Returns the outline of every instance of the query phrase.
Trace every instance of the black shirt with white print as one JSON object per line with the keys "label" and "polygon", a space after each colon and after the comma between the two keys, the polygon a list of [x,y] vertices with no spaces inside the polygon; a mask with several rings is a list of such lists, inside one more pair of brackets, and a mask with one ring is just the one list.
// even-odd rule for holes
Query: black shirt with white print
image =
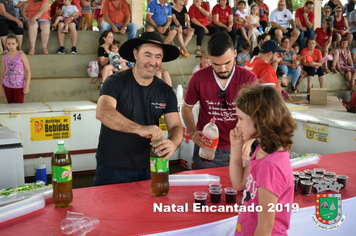
{"label": "black shirt with white print", "polygon": [[[132,72],[132,68],[120,73],[114,74],[106,79],[104,84],[100,91],[100,96],[105,95],[110,96],[117,100],[117,105],[116,109],[125,117],[141,125],[159,125],[159,118],[164,114],[174,112],[178,112],[176,95],[171,87],[161,80],[155,77],[150,85],[146,86],[142,86],[137,83]],[[144,138],[136,134],[130,134],[112,130],[102,124],[101,129],[96,157],[99,162],[105,166],[117,169],[132,169],[141,170],[149,167],[150,139]]]}

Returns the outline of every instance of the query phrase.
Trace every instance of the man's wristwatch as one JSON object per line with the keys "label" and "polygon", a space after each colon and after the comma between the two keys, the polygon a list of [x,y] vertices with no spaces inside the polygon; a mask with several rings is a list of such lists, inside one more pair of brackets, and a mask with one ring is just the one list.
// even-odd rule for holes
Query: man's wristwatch
{"label": "man's wristwatch", "polygon": [[202,7],[201,6],[197,8],[199,9],[200,11]]}

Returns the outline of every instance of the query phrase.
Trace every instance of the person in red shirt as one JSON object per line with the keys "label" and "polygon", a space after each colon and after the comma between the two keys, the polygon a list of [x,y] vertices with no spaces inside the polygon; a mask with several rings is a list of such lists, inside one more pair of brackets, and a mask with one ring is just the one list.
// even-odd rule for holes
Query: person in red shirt
{"label": "person in red shirt", "polygon": [[219,0],[217,4],[213,7],[212,12],[212,18],[211,25],[214,26],[218,27],[219,31],[225,31],[229,34],[232,39],[234,44],[235,44],[236,38],[236,30],[233,26],[234,22],[233,17],[233,13],[232,8],[228,5],[227,4],[227,0]]}
{"label": "person in red shirt", "polygon": [[197,44],[195,53],[198,55],[201,55],[201,53],[200,46],[201,48],[203,38],[205,34],[212,35],[218,32],[219,31],[217,27],[209,25],[208,21],[210,14],[210,7],[209,3],[202,3],[201,0],[193,0],[193,4],[190,6],[189,11],[188,11],[191,24],[191,27],[195,29],[194,33],[197,35]]}
{"label": "person in red shirt", "polygon": [[262,26],[263,30],[264,33],[265,31],[266,26],[267,28],[268,21],[269,9],[267,5],[263,2],[265,0],[257,0],[257,4],[256,4],[259,9],[260,25]]}
{"label": "person in red shirt", "polygon": [[307,93],[309,93],[312,86],[313,80],[316,72],[318,74],[319,78],[320,88],[324,88],[324,73],[322,67],[322,63],[320,63],[320,62],[322,58],[322,54],[320,50],[316,48],[315,49],[316,44],[314,38],[311,38],[307,40],[307,44],[308,46],[304,48],[301,52],[301,56],[306,55],[302,60],[303,68],[307,73],[308,78],[308,82]]}
{"label": "person in red shirt", "polygon": [[304,46],[304,37],[313,38],[314,38],[315,34],[314,29],[313,31],[314,25],[314,20],[315,16],[313,11],[314,9],[314,3],[311,1],[307,1],[302,8],[298,8],[295,13],[295,21],[296,25],[300,32],[300,34],[297,40],[297,42],[302,49]]}
{"label": "person in red shirt", "polygon": [[322,24],[322,28],[318,28],[315,30],[316,48],[320,50],[322,52],[323,56],[324,57],[330,54],[333,55],[333,60],[332,64],[331,71],[328,68],[327,62],[328,61],[324,62],[324,73],[328,73],[332,72],[335,73],[339,72],[335,68],[339,58],[339,54],[338,50],[334,49],[328,50],[331,45],[333,33],[332,32],[332,23],[330,19],[325,19]]}
{"label": "person in red shirt", "polygon": [[254,57],[250,60],[245,63],[245,68],[251,71],[256,74],[260,84],[265,85],[272,86],[278,89],[277,80],[276,69],[277,71],[278,64],[281,60],[283,56],[282,53],[287,51],[280,48],[277,41],[273,40],[268,40],[262,44],[258,55]]}
{"label": "person in red shirt", "polygon": [[100,31],[101,34],[104,30],[111,30],[115,33],[125,34],[127,31],[128,35],[128,40],[136,37],[138,25],[134,23],[130,23],[131,19],[131,15],[128,3],[124,0],[105,0],[102,5],[101,13],[103,16],[104,22],[101,24]]}

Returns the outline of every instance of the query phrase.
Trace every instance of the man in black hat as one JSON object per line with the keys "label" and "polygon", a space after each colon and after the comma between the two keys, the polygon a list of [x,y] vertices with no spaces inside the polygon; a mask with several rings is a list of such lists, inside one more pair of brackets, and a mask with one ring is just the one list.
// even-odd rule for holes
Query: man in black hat
{"label": "man in black hat", "polygon": [[[150,160],[149,155],[151,146],[156,140],[155,149],[159,156],[164,156],[164,160],[169,158],[176,150],[182,141],[183,133],[177,107],[177,100],[173,89],[154,75],[163,62],[171,61],[179,57],[179,50],[175,46],[163,44],[161,36],[154,32],[144,32],[139,37],[126,41],[121,47],[119,53],[125,59],[132,62],[136,62],[134,67],[119,74],[114,74],[106,79],[100,91],[97,107],[96,116],[102,123],[96,157],[97,165],[94,186],[144,180],[150,178]],[[158,127],[160,117],[164,114],[168,132],[168,139],[164,139],[163,131]]]}
{"label": "man in black hat", "polygon": [[268,40],[262,44],[258,55],[254,57],[250,60],[245,63],[245,68],[251,71],[256,74],[260,84],[265,85],[274,86],[278,90],[277,80],[276,69],[277,71],[278,64],[281,60],[283,56],[281,53],[287,51],[280,48],[278,42],[274,40]]}

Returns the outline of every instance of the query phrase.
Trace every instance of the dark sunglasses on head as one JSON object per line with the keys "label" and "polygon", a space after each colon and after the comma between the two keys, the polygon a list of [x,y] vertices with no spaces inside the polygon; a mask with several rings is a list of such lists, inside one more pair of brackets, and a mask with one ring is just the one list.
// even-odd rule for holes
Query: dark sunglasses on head
{"label": "dark sunglasses on head", "polygon": [[220,90],[218,94],[218,97],[222,99],[224,99],[224,101],[221,101],[219,105],[221,108],[226,109],[228,108],[228,105],[226,99],[226,94],[225,90]]}

